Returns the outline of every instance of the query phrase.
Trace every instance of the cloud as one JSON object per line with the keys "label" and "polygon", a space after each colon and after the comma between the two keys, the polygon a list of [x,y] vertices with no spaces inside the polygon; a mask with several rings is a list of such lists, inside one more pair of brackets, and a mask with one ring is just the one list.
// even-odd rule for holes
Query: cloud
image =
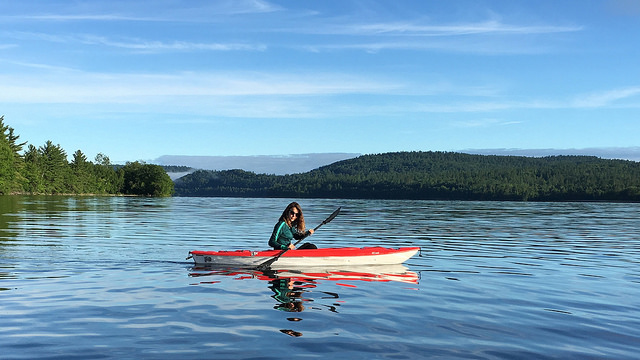
{"label": "cloud", "polygon": [[[259,33],[272,32],[294,34],[326,35],[330,37],[316,38],[310,43],[296,45],[295,48],[313,52],[344,50],[361,50],[372,53],[388,50],[438,51],[485,54],[527,54],[547,52],[553,46],[551,42],[539,40],[538,36],[581,31],[584,27],[575,25],[523,24],[511,24],[495,20],[458,23],[426,23],[420,20],[408,21],[381,21],[361,22],[361,16],[336,19],[318,16],[319,12],[286,9],[266,1],[246,0],[242,1],[223,1],[197,6],[177,6],[170,2],[153,3],[141,2],[113,2],[101,3],[80,13],[73,8],[57,10],[38,9],[37,13],[29,15],[9,15],[0,18],[19,20],[44,21],[62,21],[113,22],[117,21],[162,22],[226,22],[233,18],[243,26],[236,26],[235,32],[252,36]],[[270,47],[283,46],[278,42],[281,37],[277,37],[270,43],[201,43],[176,40],[172,42],[142,39],[109,39],[104,37],[87,35],[86,36],[66,39],[93,45],[102,45],[144,52],[189,51],[263,51]],[[262,17],[260,22],[248,21],[246,14],[279,13],[275,16]],[[290,26],[279,26],[283,22],[291,24]]]}
{"label": "cloud", "polygon": [[113,14],[43,14],[39,15],[27,15],[3,16],[4,19],[19,20],[46,21],[152,21],[152,18],[128,16]]}
{"label": "cloud", "polygon": [[[456,96],[452,100],[446,103],[426,103],[416,104],[411,108],[416,111],[430,113],[484,112],[492,112],[517,109],[536,109],[541,110],[564,109],[589,109],[604,108],[627,107],[640,107],[640,98],[635,103],[631,102],[623,103],[622,100],[633,100],[640,95],[640,86],[633,86],[614,89],[604,90],[597,92],[572,96],[568,96],[564,99],[558,98],[549,99],[531,98],[527,100],[512,101],[509,97],[496,94],[491,97],[503,100],[486,100],[458,101]],[[465,126],[476,124],[475,122],[471,122]],[[463,122],[458,125],[465,125]]]}
{"label": "cloud", "polygon": [[[112,111],[127,112],[158,111],[187,114],[192,118],[228,117],[267,118],[323,118],[353,116],[380,116],[395,117],[410,114],[451,113],[491,113],[490,117],[454,123],[456,127],[480,127],[513,125],[518,122],[498,120],[494,114],[504,111],[534,109],[591,109],[623,106],[623,100],[632,100],[640,94],[640,86],[614,89],[566,98],[514,100],[497,88],[490,86],[468,86],[444,82],[425,87],[424,83],[349,75],[341,73],[321,73],[215,72],[176,72],[168,74],[148,73],[111,73],[87,72],[43,64],[2,61],[18,67],[29,67],[29,73],[10,71],[0,75],[0,104],[32,104],[119,105],[109,107]],[[624,106],[640,106],[627,102]],[[349,100],[346,96],[355,95]]]}
{"label": "cloud", "polygon": [[450,39],[429,39],[428,41],[416,39],[410,40],[405,39],[392,41],[381,41],[377,40],[368,42],[364,41],[359,41],[351,43],[311,44],[300,46],[302,50],[318,53],[328,51],[361,50],[373,54],[388,50],[401,51],[420,51],[443,52],[467,54],[503,55],[506,54],[538,54],[550,52],[551,48],[549,44],[539,44],[532,42],[525,42],[520,39],[516,40],[509,40],[505,39],[495,40],[481,40],[468,38]]}
{"label": "cloud", "polygon": [[[136,104],[141,112],[145,107],[157,107],[160,103],[164,111],[181,112],[195,116],[222,116],[227,117],[278,118],[349,116],[392,116],[433,113],[494,113],[516,109],[588,109],[614,107],[639,107],[640,86],[625,87],[560,98],[535,98],[514,100],[499,87],[489,85],[472,86],[444,81],[427,84],[406,79],[388,79],[383,75],[374,77],[325,72],[312,73],[290,72],[217,72],[121,73],[88,72],[40,63],[28,63],[0,59],[6,71],[0,74],[0,103],[31,104],[119,104],[124,107],[116,111],[126,111]],[[457,123],[457,127],[472,127],[510,125],[514,122],[502,122],[490,116],[484,119]],[[28,72],[21,71],[19,67],[29,68]],[[336,103],[334,97],[340,97],[340,103]],[[345,95],[358,95],[349,99]]]}
{"label": "cloud", "polygon": [[478,119],[474,120],[458,121],[452,123],[453,126],[463,128],[482,128],[500,126],[512,125],[521,123],[521,121],[506,120],[494,119]]}
{"label": "cloud", "polygon": [[553,49],[553,42],[540,40],[561,33],[579,32],[583,30],[583,26],[535,25],[513,25],[491,20],[491,21],[451,24],[423,24],[412,22],[377,22],[353,24],[328,24],[324,23],[311,26],[306,25],[297,29],[281,29],[281,31],[334,36],[328,42],[302,45],[302,49],[313,52],[344,50],[361,50],[371,53],[377,53],[384,50],[438,51],[464,53],[491,54],[533,54],[549,52]]}
{"label": "cloud", "polygon": [[57,71],[57,72],[62,71],[67,72],[76,71],[73,69],[68,67],[56,66],[47,64],[30,62],[16,61],[4,59],[0,59],[0,62],[17,66],[18,67],[23,67],[40,70]]}
{"label": "cloud", "polygon": [[83,37],[74,39],[78,42],[91,45],[102,45],[112,47],[148,52],[186,51],[265,51],[267,46],[259,44],[255,45],[243,43],[208,43],[181,41],[166,42],[160,41],[150,41],[139,39],[130,39],[122,41],[117,41],[104,37],[87,35]]}
{"label": "cloud", "polygon": [[[572,102],[572,106],[578,108],[598,108],[611,106],[620,102],[618,101],[629,99],[640,95],[640,86],[635,86],[631,87],[628,87],[603,91],[579,96]],[[640,102],[636,102],[635,107],[640,106]]]}
{"label": "cloud", "polygon": [[104,36],[100,36],[89,34],[59,35],[43,33],[29,32],[14,32],[5,32],[4,36],[18,40],[30,40],[43,41],[55,43],[90,45],[111,47],[149,53],[203,51],[265,51],[267,47],[261,44],[239,43],[210,43],[183,41],[162,41],[148,40],[137,38],[129,38],[115,39]]}
{"label": "cloud", "polygon": [[223,19],[228,16],[267,13],[283,10],[280,6],[261,0],[232,0],[209,2],[204,2],[204,5],[198,5],[194,2],[185,3],[172,1],[159,1],[155,0],[143,1],[114,1],[97,2],[71,3],[66,7],[62,4],[51,2],[51,6],[46,2],[36,2],[38,8],[30,9],[26,6],[21,9],[22,13],[18,14],[6,13],[0,16],[0,21],[77,22],[211,22],[212,18]]}
{"label": "cloud", "polygon": [[[165,101],[168,97],[175,101],[182,101],[186,97],[281,96],[357,94],[385,93],[394,90],[398,85],[388,82],[341,74],[321,73],[307,74],[242,72],[234,73],[229,72],[221,73],[184,72],[171,74],[96,73],[65,70],[39,74],[26,75],[0,74],[0,101],[20,103],[128,103]],[[35,68],[38,64],[29,64]]]}
{"label": "cloud", "polygon": [[394,36],[429,37],[433,37],[490,34],[499,35],[509,34],[520,35],[554,34],[565,32],[574,32],[584,30],[581,26],[532,25],[510,25],[495,21],[480,22],[459,24],[431,25],[425,25],[408,22],[392,22],[370,23],[346,25],[328,28],[322,28],[309,31],[325,34],[332,34],[368,36],[390,35]]}

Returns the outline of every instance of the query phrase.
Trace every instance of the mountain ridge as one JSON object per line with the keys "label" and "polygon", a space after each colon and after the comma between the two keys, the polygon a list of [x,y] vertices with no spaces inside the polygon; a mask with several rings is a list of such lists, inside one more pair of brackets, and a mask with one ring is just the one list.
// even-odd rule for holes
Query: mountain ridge
{"label": "mountain ridge", "polygon": [[628,160],[615,160],[603,159],[593,156],[552,156],[539,158],[519,156],[477,155],[449,152],[400,152],[365,155],[332,163],[304,173],[287,175],[265,175],[243,170],[209,171],[197,171],[176,181],[176,196],[206,196],[324,198],[413,199],[444,200],[507,200],[530,201],[640,201],[640,163]]}

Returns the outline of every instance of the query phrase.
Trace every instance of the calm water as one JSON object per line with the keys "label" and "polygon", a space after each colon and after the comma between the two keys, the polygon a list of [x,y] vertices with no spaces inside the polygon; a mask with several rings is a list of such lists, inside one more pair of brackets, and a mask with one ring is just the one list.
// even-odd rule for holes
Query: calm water
{"label": "calm water", "polygon": [[[310,240],[320,246],[421,246],[422,254],[409,260],[399,271],[416,276],[415,282],[381,281],[330,278],[313,280],[302,274],[290,282],[285,273],[269,274],[229,269],[197,269],[185,258],[190,249],[262,249],[287,199],[170,198],[166,199],[66,197],[0,197],[0,359],[278,359],[282,358],[395,359],[638,359],[640,345],[640,204],[301,200],[308,226],[315,226],[340,205],[344,209],[335,220],[318,231]],[[374,277],[388,270],[370,270]]]}

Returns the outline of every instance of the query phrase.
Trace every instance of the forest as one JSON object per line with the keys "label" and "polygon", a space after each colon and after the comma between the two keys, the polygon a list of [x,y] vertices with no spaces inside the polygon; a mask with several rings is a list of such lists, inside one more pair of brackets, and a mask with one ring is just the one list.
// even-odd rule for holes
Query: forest
{"label": "forest", "polygon": [[15,130],[4,123],[4,116],[0,116],[0,195],[19,194],[45,194],[49,195],[62,194],[130,195],[149,196],[171,196],[174,191],[174,184],[161,166],[136,162],[130,162],[123,166],[111,164],[110,160],[105,154],[98,154],[93,162],[89,161],[80,149],[74,152],[70,163],[64,149],[50,141],[39,147],[30,144],[24,149],[26,142],[20,142]]}
{"label": "forest", "polygon": [[[15,194],[74,194],[168,196],[328,198],[375,199],[558,201],[615,201],[640,202],[640,162],[603,159],[591,156],[567,156],[531,157],[474,155],[451,152],[402,152],[366,155],[338,162],[304,173],[285,175],[258,174],[241,170],[215,171],[198,170],[172,182],[164,167],[138,162],[130,162],[125,165],[113,165],[105,154],[98,154],[92,163],[80,149],[73,153],[70,162],[64,149],[50,141],[39,147],[20,141],[14,129],[4,124],[4,117],[0,115],[0,195]],[[187,171],[189,167],[173,166],[171,171]]]}
{"label": "forest", "polygon": [[215,171],[196,171],[176,181],[175,194],[181,196],[324,198],[383,199],[546,201],[621,201],[640,202],[640,163],[626,160],[610,160],[589,156],[554,156],[537,158],[533,157],[473,155],[463,153],[431,152],[402,152],[367,155],[339,162],[304,173],[288,175],[276,175],[258,174],[241,170]]}

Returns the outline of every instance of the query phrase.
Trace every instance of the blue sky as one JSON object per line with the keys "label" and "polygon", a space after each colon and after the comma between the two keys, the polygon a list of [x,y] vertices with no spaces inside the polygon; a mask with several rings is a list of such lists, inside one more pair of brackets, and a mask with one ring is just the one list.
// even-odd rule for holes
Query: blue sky
{"label": "blue sky", "polygon": [[604,149],[611,157],[640,158],[640,48],[636,35],[640,33],[640,2],[631,0],[539,1],[263,1],[259,0],[199,1],[154,0],[150,1],[43,1],[0,1],[0,113],[24,140],[39,147],[49,140],[61,145],[70,155],[80,148],[91,160],[100,151],[116,162],[155,159],[163,155],[222,156],[278,155],[317,153],[380,153],[394,151],[525,151],[540,149],[576,150],[588,153]]}

